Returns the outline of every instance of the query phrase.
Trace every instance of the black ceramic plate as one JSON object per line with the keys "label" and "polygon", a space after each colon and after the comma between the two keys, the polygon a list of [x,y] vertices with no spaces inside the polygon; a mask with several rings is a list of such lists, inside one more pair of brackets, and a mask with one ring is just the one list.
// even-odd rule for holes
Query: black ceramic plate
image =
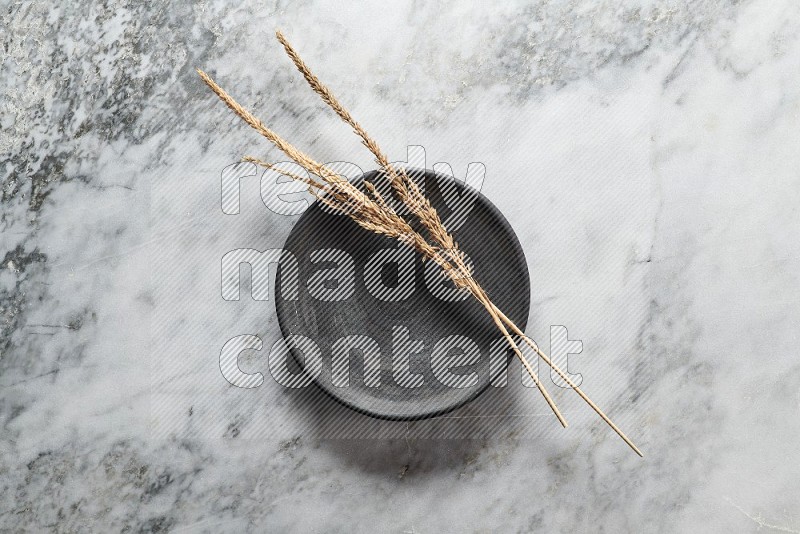
{"label": "black ceramic plate", "polygon": [[[300,335],[309,338],[319,347],[322,359],[322,371],[314,380],[317,386],[338,401],[355,410],[374,417],[399,420],[419,419],[445,413],[475,398],[490,385],[490,372],[499,372],[496,366],[490,371],[490,346],[501,339],[498,330],[484,308],[471,297],[460,301],[446,301],[434,295],[425,279],[425,266],[419,254],[414,254],[413,267],[405,269],[392,262],[377,271],[365,270],[370,258],[384,249],[399,250],[398,241],[364,230],[345,215],[329,213],[316,202],[306,210],[292,230],[284,247],[298,258],[300,275],[299,294],[297,300],[285,300],[278,288],[284,273],[279,272],[275,294],[277,315],[283,336]],[[530,287],[526,261],[521,246],[509,224],[498,210],[480,193],[469,191],[451,179],[428,171],[409,171],[423,187],[445,222],[454,211],[448,207],[457,203],[454,191],[463,199],[473,194],[475,201],[471,210],[455,209],[467,219],[452,233],[474,264],[475,276],[496,304],[523,330],[526,326],[529,310]],[[337,282],[308,284],[310,277],[325,278],[324,270],[341,266],[343,256],[322,252],[330,249],[343,251],[354,260],[354,284],[345,282],[340,270]],[[452,347],[454,338],[468,347],[473,341],[480,352],[467,365],[451,368],[449,375],[441,379],[442,355],[454,356],[453,364],[466,363],[457,357],[465,351]],[[350,358],[333,357],[333,347],[346,347],[345,336],[350,341],[372,339],[349,353]],[[374,171],[364,175],[362,179],[385,186],[385,178]],[[379,371],[365,362],[365,352],[380,359]],[[398,292],[394,297],[411,294],[401,300],[385,301],[374,295],[386,298],[393,289]],[[302,351],[291,350],[301,370],[305,361]],[[327,301],[317,298],[326,291],[340,299],[344,300]],[[430,360],[438,341],[440,348],[435,363]],[[410,378],[404,371],[404,360],[416,378]],[[349,373],[344,373],[341,361],[349,360]],[[332,361],[340,363],[332,374]],[[404,332],[411,341],[402,343]],[[510,355],[504,348],[505,364]],[[406,285],[412,273],[413,285]],[[342,380],[349,375],[346,386]]]}

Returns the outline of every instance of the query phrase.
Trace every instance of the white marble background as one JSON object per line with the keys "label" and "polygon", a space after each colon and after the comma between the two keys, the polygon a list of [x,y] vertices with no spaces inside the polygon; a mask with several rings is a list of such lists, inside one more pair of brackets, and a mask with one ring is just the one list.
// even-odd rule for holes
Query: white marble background
{"label": "white marble background", "polygon": [[[0,174],[3,180],[0,225],[0,530],[78,532],[490,532],[800,532],[800,362],[797,349],[800,306],[800,4],[792,0],[708,1],[537,1],[492,7],[451,2],[374,3],[368,7],[330,2],[97,3],[81,0],[67,3],[4,1],[0,7]],[[513,419],[471,439],[425,439],[416,424],[384,439],[336,440],[319,431],[315,405],[268,386],[243,392],[221,378],[217,358],[226,338],[255,332],[271,345],[278,331],[271,303],[223,302],[219,296],[219,257],[233,247],[279,247],[293,221],[265,211],[255,181],[242,181],[242,214],[228,218],[219,211],[219,171],[245,154],[279,157],[211,98],[192,69],[203,67],[278,130],[323,161],[346,160],[371,169],[370,157],[300,81],[271,35],[280,26],[322,78],[328,81],[395,160],[405,159],[407,145],[424,145],[429,164],[446,160],[460,177],[473,160],[486,163],[485,194],[507,215],[526,249],[534,297],[529,333],[540,339],[552,324],[564,324],[585,347],[570,363],[583,374],[585,388],[643,448],[645,459],[636,458],[570,391],[556,394],[572,426],[561,431],[537,394],[521,395],[492,420]],[[456,414],[465,422],[480,412],[481,400]],[[263,358],[246,364],[263,370]]]}

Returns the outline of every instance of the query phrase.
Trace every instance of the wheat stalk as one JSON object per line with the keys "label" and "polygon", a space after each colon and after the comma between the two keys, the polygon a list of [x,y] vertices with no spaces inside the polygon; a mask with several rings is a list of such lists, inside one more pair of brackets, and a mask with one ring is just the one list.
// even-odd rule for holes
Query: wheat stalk
{"label": "wheat stalk", "polygon": [[[409,178],[403,169],[395,170],[375,140],[370,137],[366,131],[352,116],[331,91],[311,70],[281,32],[277,31],[276,36],[290,58],[310,86],[337,115],[354,130],[361,139],[363,144],[373,153],[377,162],[387,173],[393,186],[402,200],[418,217],[436,243],[443,248],[458,251],[458,245],[450,232],[445,227],[434,208],[421,192],[414,181]],[[638,448],[582,390],[559,368],[555,366],[549,357],[506,316],[494,305],[479,285],[473,280],[476,286],[475,290],[481,294],[480,300],[494,311],[497,316],[515,333],[523,338],[528,345],[603,419],[638,455],[643,456]],[[455,254],[457,268],[463,268],[463,256]],[[500,330],[505,333],[505,328]]]}
{"label": "wheat stalk", "polygon": [[441,267],[458,287],[465,288],[483,305],[563,426],[567,424],[548,392],[508,331],[509,328],[535,350],[538,355],[565,380],[636,453],[642,456],[641,452],[613,422],[551,360],[496,306],[474,278],[455,239],[445,227],[437,212],[415,182],[409,178],[404,169],[395,170],[377,144],[322,82],[315,76],[282,34],[277,31],[277,37],[296,66],[313,89],[361,139],[363,145],[371,151],[377,162],[387,175],[396,194],[423,224],[434,244],[432,245],[391,208],[371,183],[364,181],[369,194],[365,194],[352,184],[299,150],[266,126],[231,97],[204,72],[197,70],[202,79],[229,108],[308,172],[321,178],[322,182],[299,176],[252,157],[243,159],[276,171],[308,185],[311,192],[327,205],[346,214],[367,230],[401,240]]}
{"label": "wheat stalk", "polygon": [[389,177],[390,183],[398,196],[403,202],[418,218],[436,244],[451,253],[452,261],[464,280],[468,280],[467,287],[476,299],[483,304],[517,357],[521,362],[561,424],[566,428],[568,424],[536,373],[508,332],[500,316],[486,293],[472,277],[457,243],[451,233],[447,231],[437,211],[420,189],[417,183],[408,177],[405,169],[395,169],[377,143],[353,117],[329,89],[311,70],[281,32],[277,31],[276,36],[290,58],[310,86],[322,99],[360,138],[362,143],[373,155],[376,161]]}

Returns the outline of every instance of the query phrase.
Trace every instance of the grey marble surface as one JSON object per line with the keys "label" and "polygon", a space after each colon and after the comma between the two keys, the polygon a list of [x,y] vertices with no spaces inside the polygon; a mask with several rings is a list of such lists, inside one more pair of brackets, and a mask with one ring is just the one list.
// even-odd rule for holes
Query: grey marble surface
{"label": "grey marble surface", "polygon": [[[68,3],[1,2],[0,169],[3,178],[0,229],[0,531],[242,532],[800,532],[800,361],[797,348],[800,306],[800,4],[792,0],[711,1],[533,2],[490,7],[449,2],[356,5],[333,2],[98,3],[82,0]],[[553,389],[571,425],[562,431],[536,392],[523,389],[490,402],[482,398],[443,421],[365,427],[341,440],[325,422],[345,415],[326,404],[268,383],[251,391],[232,387],[220,376],[219,352],[227,338],[255,333],[269,347],[279,336],[272,302],[224,302],[219,295],[219,258],[234,247],[279,248],[295,219],[268,212],[259,198],[258,179],[242,180],[241,213],[228,217],[220,211],[220,172],[245,154],[281,159],[210,97],[193,70],[201,66],[276,129],[323,161],[348,161],[370,170],[370,157],[303,84],[272,37],[279,26],[396,161],[406,159],[408,145],[424,146],[427,166],[446,161],[460,177],[472,161],[486,165],[484,192],[507,216],[526,250],[533,294],[529,334],[546,342],[549,325],[565,325],[584,350],[569,360],[588,391],[646,452],[636,458],[570,391]],[[265,370],[263,353],[242,361],[249,371]]]}

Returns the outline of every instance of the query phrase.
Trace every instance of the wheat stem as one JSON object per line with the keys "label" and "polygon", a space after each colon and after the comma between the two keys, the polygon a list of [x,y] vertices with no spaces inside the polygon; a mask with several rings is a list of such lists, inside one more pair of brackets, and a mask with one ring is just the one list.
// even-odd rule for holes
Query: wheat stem
{"label": "wheat stem", "polygon": [[550,357],[546,354],[511,321],[503,312],[493,305],[495,311],[503,322],[505,323],[531,347],[583,400],[604,420],[635,453],[643,458],[643,453],[627,436],[568,376],[557,366],[552,361]]}
{"label": "wheat stem", "polygon": [[[279,30],[276,35],[290,58],[312,88],[361,139],[363,144],[371,151],[380,165],[385,169],[393,184],[402,183],[406,188],[396,187],[401,198],[420,219],[439,246],[450,249],[459,250],[456,241],[443,225],[436,211],[403,170],[397,174],[375,140],[370,137],[366,131],[310,69]],[[483,296],[475,295],[488,309],[494,320],[498,317],[516,333],[521,336],[554,371],[621,437],[638,455],[642,456],[641,452],[619,428],[563,371],[506,316],[491,301],[477,282],[473,282]],[[545,390],[540,386],[540,391],[551,406],[561,422],[566,426],[561,415]],[[539,380],[535,376],[526,359],[521,357],[521,360],[539,386]],[[459,268],[463,268],[463,259],[459,256],[455,261]],[[508,333],[502,326],[498,325],[502,333]]]}
{"label": "wheat stem", "polygon": [[[339,101],[332,92],[311,70],[281,32],[277,31],[276,36],[290,58],[310,86],[322,99],[361,139],[363,144],[374,156],[377,162],[389,176],[390,182],[400,198],[418,217],[438,246],[454,252],[456,266],[466,274],[466,269],[457,244],[442,222],[436,210],[414,181],[409,178],[404,170],[396,171],[378,144],[354,118],[350,113]],[[530,364],[506,331],[504,335],[510,345],[561,424],[566,428],[567,422]],[[484,298],[474,295],[485,307],[502,333],[505,329],[493,312],[488,297],[483,292]]]}
{"label": "wheat stem", "polygon": [[[402,240],[430,259],[434,260],[450,277],[458,287],[465,287],[483,305],[502,334],[533,380],[562,425],[567,426],[566,421],[509,332],[509,328],[523,339],[636,453],[642,456],[641,452],[632,442],[572,380],[497,307],[473,277],[455,240],[442,222],[437,212],[415,182],[409,178],[404,169],[395,170],[377,144],[332,93],[311,71],[281,32],[277,32],[277,37],[298,69],[312,88],[360,138],[386,173],[395,192],[419,219],[437,246],[432,246],[388,205],[372,184],[365,183],[368,194],[362,192],[352,184],[296,148],[265,125],[231,97],[204,72],[197,70],[202,79],[229,108],[308,172],[321,178],[325,184],[277,168],[273,165],[251,157],[245,159],[307,184],[310,191],[326,204],[350,216],[354,221],[367,230]],[[451,257],[448,261],[443,255],[444,251]]]}

